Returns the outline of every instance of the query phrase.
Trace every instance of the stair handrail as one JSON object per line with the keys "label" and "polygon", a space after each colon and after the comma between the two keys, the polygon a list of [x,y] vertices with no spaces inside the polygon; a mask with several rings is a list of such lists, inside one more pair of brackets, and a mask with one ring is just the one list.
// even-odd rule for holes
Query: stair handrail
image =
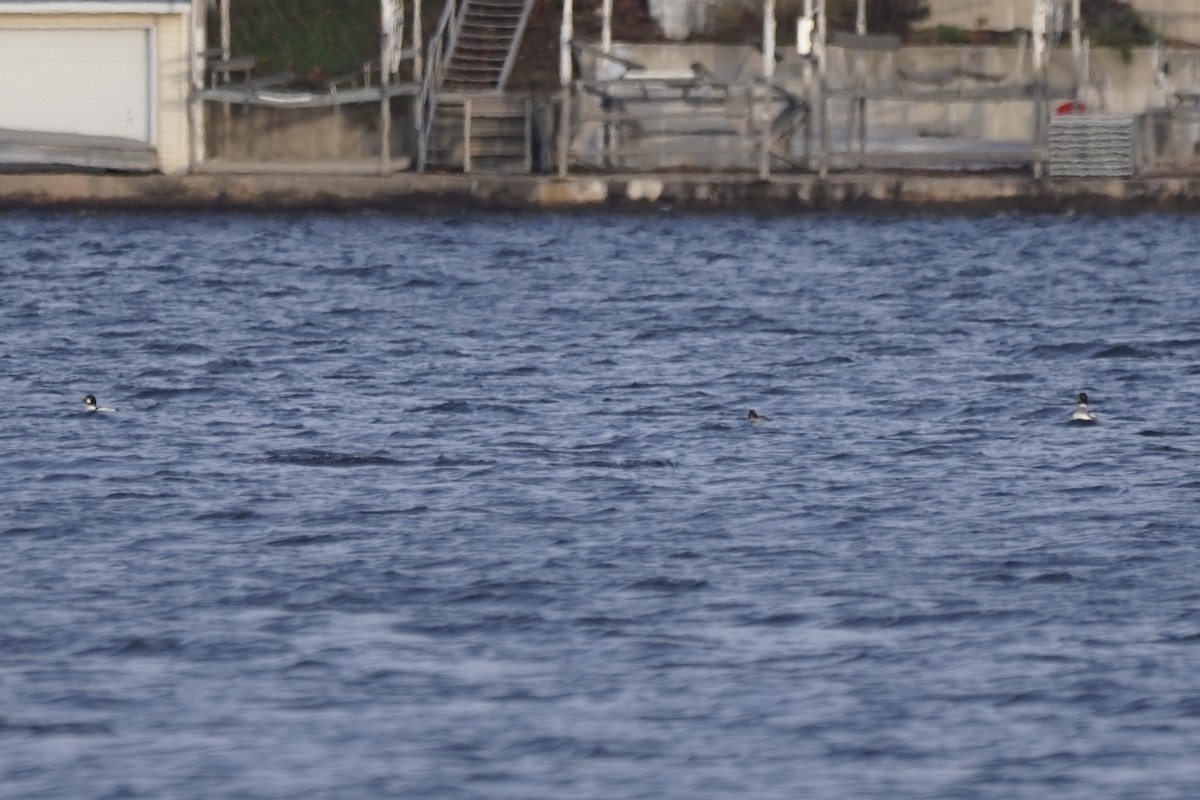
{"label": "stair handrail", "polygon": [[[445,66],[452,54],[458,37],[460,16],[465,15],[465,8],[469,0],[447,0],[427,49],[426,67],[417,104],[418,148],[417,172],[423,172],[426,164],[429,137],[432,131],[436,107],[435,89],[441,86]],[[463,15],[459,14],[459,4],[463,7]]]}
{"label": "stair handrail", "polygon": [[514,31],[507,55],[495,88],[501,92],[505,89],[519,52],[525,29],[536,0],[524,0],[522,10],[517,27]]}

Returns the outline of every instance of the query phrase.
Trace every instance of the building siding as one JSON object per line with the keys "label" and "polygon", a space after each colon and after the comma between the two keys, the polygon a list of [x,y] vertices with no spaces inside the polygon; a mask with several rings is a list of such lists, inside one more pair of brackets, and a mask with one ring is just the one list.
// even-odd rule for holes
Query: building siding
{"label": "building siding", "polygon": [[153,41],[153,92],[151,112],[154,144],[158,158],[159,168],[163,173],[176,174],[186,172],[189,167],[189,145],[188,96],[190,88],[189,64],[189,16],[185,14],[156,15],[146,14],[23,14],[9,12],[0,15],[0,29],[120,29],[135,28],[152,30]]}
{"label": "building siding", "polygon": [[189,32],[188,17],[181,15],[156,17],[158,144],[160,168],[165,173],[182,173],[188,170],[190,161],[188,99],[190,84]]}

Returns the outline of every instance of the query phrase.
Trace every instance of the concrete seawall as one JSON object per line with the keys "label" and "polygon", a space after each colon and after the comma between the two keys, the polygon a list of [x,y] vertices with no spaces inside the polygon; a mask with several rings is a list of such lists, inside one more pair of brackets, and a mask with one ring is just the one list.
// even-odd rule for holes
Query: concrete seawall
{"label": "concrete seawall", "polygon": [[53,173],[0,175],[0,208],[181,210],[188,209],[286,211],[375,209],[400,213],[427,213],[460,210],[531,211],[661,211],[795,213],[822,211],[867,211],[913,213],[1067,212],[1131,213],[1145,211],[1200,213],[1200,176],[1155,177],[1129,180],[1037,180],[1021,174],[954,174],[872,173],[836,174],[823,181],[812,175],[779,177],[764,181],[745,175],[632,175],[574,176],[565,180],[541,176],[490,176],[411,174],[390,175],[200,174],[183,176]]}

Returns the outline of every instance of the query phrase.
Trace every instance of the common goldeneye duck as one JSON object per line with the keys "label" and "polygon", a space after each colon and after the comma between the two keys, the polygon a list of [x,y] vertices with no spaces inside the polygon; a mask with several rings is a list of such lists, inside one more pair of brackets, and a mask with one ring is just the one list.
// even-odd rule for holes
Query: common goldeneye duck
{"label": "common goldeneye duck", "polygon": [[97,401],[94,395],[89,394],[85,396],[84,401],[87,411],[96,412],[114,412],[116,409],[108,407],[101,407],[97,405]]}
{"label": "common goldeneye duck", "polygon": [[1100,420],[1088,410],[1088,398],[1086,393],[1082,392],[1078,396],[1078,402],[1070,418],[1070,422],[1083,423],[1096,423]]}
{"label": "common goldeneye duck", "polygon": [[748,420],[753,423],[759,423],[769,421],[768,417],[758,414],[754,409],[749,409],[747,416]]}

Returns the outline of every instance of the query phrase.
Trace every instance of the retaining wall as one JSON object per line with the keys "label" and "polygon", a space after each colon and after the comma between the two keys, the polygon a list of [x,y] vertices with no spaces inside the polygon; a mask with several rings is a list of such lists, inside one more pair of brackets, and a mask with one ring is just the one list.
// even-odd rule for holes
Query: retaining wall
{"label": "retaining wall", "polygon": [[101,174],[0,175],[0,207],[167,210],[174,209],[235,209],[269,211],[380,209],[395,212],[462,212],[467,210],[625,212],[804,213],[818,211],[936,212],[993,214],[1008,211],[1051,212],[1134,212],[1150,210],[1200,213],[1200,178],[1175,177],[1137,180],[1036,180],[1022,175],[954,176],[855,174],[821,180],[812,175],[768,181],[736,176],[625,176],[583,177],[561,180],[524,176],[419,175],[408,173],[388,177],[285,175],[242,175],[136,176]]}

